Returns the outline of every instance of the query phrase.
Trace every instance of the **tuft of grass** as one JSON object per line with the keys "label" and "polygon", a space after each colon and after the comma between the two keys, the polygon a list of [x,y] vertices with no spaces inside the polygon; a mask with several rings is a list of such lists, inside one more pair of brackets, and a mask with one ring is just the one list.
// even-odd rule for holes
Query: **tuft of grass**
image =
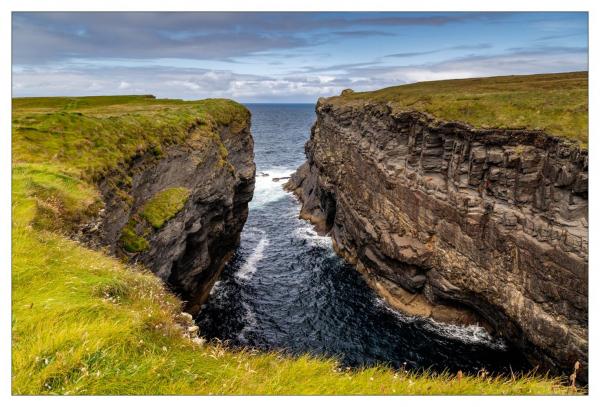
{"label": "tuft of grass", "polygon": [[140,213],[155,229],[160,229],[164,224],[182,210],[189,197],[190,193],[189,189],[182,187],[175,188],[171,188],[158,192],[156,195],[146,202]]}
{"label": "tuft of grass", "polygon": [[571,73],[507,76],[422,82],[386,88],[370,92],[347,92],[343,95],[328,99],[335,104],[343,104],[364,101],[390,102],[400,110],[424,111],[444,120],[465,122],[477,127],[524,128],[535,130],[543,130],[552,135],[575,141],[581,146],[587,148],[588,142],[588,72],[575,72]]}
{"label": "tuft of grass", "polygon": [[[437,374],[430,372],[397,372],[385,367],[342,371],[334,359],[306,356],[293,357],[274,352],[229,349],[218,342],[206,344],[191,340],[181,320],[182,303],[165,288],[160,279],[143,268],[126,264],[98,250],[91,250],[67,238],[60,223],[75,222],[100,209],[99,193],[85,168],[107,171],[130,158],[139,144],[141,150],[163,146],[187,132],[186,126],[193,121],[204,123],[189,136],[198,148],[218,141],[214,124],[241,126],[239,120],[248,120],[247,111],[234,103],[220,100],[195,102],[161,101],[144,95],[84,98],[33,98],[13,100],[17,132],[13,136],[14,157],[12,191],[12,394],[387,394],[578,394],[579,390],[561,384],[559,379],[532,375],[509,377],[481,377],[464,375],[460,379],[451,373]],[[183,190],[159,201],[156,219],[165,220],[183,202]],[[144,221],[135,214],[128,226],[133,235],[128,247],[132,250],[143,250]],[[180,126],[176,128],[153,122],[153,114],[158,122],[178,113],[161,111],[181,106],[197,110],[193,120],[171,118]],[[142,123],[148,123],[159,135],[142,132]],[[132,125],[119,129],[109,122],[114,119],[118,123]],[[124,142],[122,150],[110,140]],[[128,183],[125,175],[119,181]]]}
{"label": "tuft of grass", "polygon": [[133,217],[125,226],[121,231],[121,235],[119,239],[119,243],[122,248],[128,252],[133,253],[143,252],[149,248],[149,243],[145,237],[146,233],[142,236],[138,235],[136,228],[138,224],[136,220]]}

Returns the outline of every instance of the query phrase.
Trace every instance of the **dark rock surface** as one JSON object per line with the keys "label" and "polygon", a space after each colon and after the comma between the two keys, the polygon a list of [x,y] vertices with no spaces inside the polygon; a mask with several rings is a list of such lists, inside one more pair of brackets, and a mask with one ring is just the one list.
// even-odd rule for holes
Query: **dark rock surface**
{"label": "dark rock surface", "polygon": [[301,217],[311,220],[319,231],[332,235],[336,250],[363,273],[372,286],[394,306],[404,311],[450,322],[466,323],[481,322],[519,347],[536,364],[545,369],[568,374],[577,359],[587,367],[588,338],[588,158],[587,151],[538,131],[487,129],[475,129],[465,124],[441,121],[423,113],[396,111],[389,105],[378,103],[338,105],[321,98],[317,106],[317,119],[306,147],[307,160],[285,185],[302,200]]}
{"label": "dark rock surface", "polygon": [[[108,177],[100,183],[106,208],[93,226],[87,226],[95,231],[87,243],[107,247],[110,252],[135,263],[142,263],[160,277],[187,302],[187,310],[194,313],[205,300],[220,272],[239,242],[239,237],[248,215],[248,202],[253,198],[255,169],[252,137],[250,133],[250,122],[246,127],[237,133],[232,133],[230,128],[221,126],[217,130],[217,137],[209,138],[192,129],[186,143],[166,148],[159,158],[149,152],[132,161],[126,170],[119,170],[131,179],[131,185],[126,189],[129,199],[123,199],[123,188],[114,188],[114,179],[124,178],[122,174]],[[172,187],[184,187],[190,190],[190,195],[183,209],[158,230],[152,229],[147,238],[149,249],[136,253],[127,253],[118,241],[125,226],[156,193]],[[226,161],[222,155],[223,145],[227,150]]]}

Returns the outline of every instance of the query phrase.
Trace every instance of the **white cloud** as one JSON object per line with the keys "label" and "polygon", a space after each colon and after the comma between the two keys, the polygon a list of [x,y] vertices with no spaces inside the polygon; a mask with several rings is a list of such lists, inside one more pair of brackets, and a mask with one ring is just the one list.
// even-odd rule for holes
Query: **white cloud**
{"label": "white cloud", "polygon": [[166,82],[166,84],[171,86],[178,87],[183,87],[195,91],[200,89],[202,88],[198,84],[191,81],[177,80],[173,80]]}
{"label": "white cloud", "polygon": [[[84,65],[68,69],[62,66],[51,68],[46,66],[38,68],[15,66],[13,70],[13,92],[15,96],[79,95],[84,94],[97,95],[121,93],[153,94],[159,97],[194,99],[217,97],[233,98],[243,102],[263,101],[314,102],[318,97],[336,95],[347,87],[361,92],[410,82],[499,75],[587,70],[587,53],[566,49],[556,49],[547,53],[519,50],[497,55],[471,56],[424,65],[386,66],[371,64],[352,64],[335,76],[323,72],[301,73],[281,75],[259,75],[243,74],[228,70],[215,70],[158,66],[136,67],[119,67]],[[115,77],[121,78],[119,84],[115,86]]]}
{"label": "white cloud", "polygon": [[336,78],[333,76],[328,76],[321,75],[317,76],[321,84],[325,84],[334,81]]}

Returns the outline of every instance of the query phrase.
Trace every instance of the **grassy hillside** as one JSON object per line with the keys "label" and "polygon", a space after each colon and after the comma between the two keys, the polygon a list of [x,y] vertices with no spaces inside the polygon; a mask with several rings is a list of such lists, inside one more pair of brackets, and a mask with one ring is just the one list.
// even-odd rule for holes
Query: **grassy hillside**
{"label": "grassy hillside", "polygon": [[[185,336],[187,323],[180,313],[181,303],[165,289],[160,280],[144,269],[127,265],[101,252],[88,249],[62,235],[63,223],[75,222],[100,208],[99,193],[93,182],[140,152],[160,150],[164,145],[185,141],[190,126],[205,126],[205,142],[214,142],[215,135],[211,130],[215,122],[237,126],[249,117],[246,109],[230,101],[218,100],[186,102],[128,96],[96,98],[51,98],[15,99],[13,106],[12,275],[12,390],[14,394],[567,394],[573,392],[554,379],[530,376],[508,378],[455,377],[455,371],[445,375],[405,373],[383,368],[341,371],[335,361],[304,356],[292,358],[273,353],[229,350],[217,343],[204,344]],[[177,210],[187,191],[172,191],[143,210],[158,224]]]}
{"label": "grassy hillside", "polygon": [[243,106],[231,101],[214,99],[193,102],[165,99],[157,99],[147,96],[116,96],[108,97],[52,98],[27,98],[13,99],[13,162],[55,164],[66,170],[74,171],[87,180],[99,179],[108,171],[116,168],[133,157],[149,150],[160,156],[163,147],[182,142],[188,137],[188,130],[194,126],[205,129],[207,137],[214,136],[214,126],[218,124],[231,126],[237,130],[249,120],[249,112]]}
{"label": "grassy hillside", "polygon": [[510,76],[423,82],[392,87],[370,92],[358,92],[332,98],[333,103],[346,103],[360,101],[374,101],[391,102],[400,109],[425,111],[441,119],[465,122],[477,127],[523,128],[544,130],[552,135],[564,137],[575,141],[585,148],[588,143],[588,72],[583,72],[570,73]]}

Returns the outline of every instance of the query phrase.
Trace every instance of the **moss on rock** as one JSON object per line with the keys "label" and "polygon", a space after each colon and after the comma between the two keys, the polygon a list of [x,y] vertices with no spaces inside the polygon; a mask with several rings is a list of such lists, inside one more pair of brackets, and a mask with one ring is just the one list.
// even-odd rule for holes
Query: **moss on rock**
{"label": "moss on rock", "polygon": [[132,218],[128,223],[123,229],[119,241],[122,248],[128,252],[133,253],[143,252],[149,248],[149,244],[147,240],[144,236],[140,236],[136,231],[137,222]]}
{"label": "moss on rock", "polygon": [[170,188],[159,192],[145,204],[140,213],[140,215],[148,221],[155,229],[159,229],[169,220],[176,216],[183,208],[189,197],[190,193],[189,189],[182,187],[175,188]]}

